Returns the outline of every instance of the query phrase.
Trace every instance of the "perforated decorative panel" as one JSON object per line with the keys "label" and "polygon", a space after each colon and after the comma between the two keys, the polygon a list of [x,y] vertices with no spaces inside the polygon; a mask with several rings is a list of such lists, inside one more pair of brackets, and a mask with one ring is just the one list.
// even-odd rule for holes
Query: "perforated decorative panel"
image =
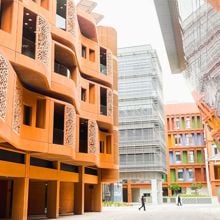
{"label": "perforated decorative panel", "polygon": [[107,94],[107,114],[108,116],[112,116],[113,110],[113,95],[112,90],[108,89]]}
{"label": "perforated decorative panel", "polygon": [[92,154],[96,154],[97,153],[98,141],[98,126],[96,121],[94,120],[89,120],[88,123],[88,153]]}
{"label": "perforated decorative panel", "polygon": [[22,88],[18,80],[17,80],[16,84],[16,88],[14,90],[14,95],[13,112],[13,118],[12,127],[13,131],[17,133],[18,134],[20,134],[21,123],[22,115],[23,115],[22,112]]}
{"label": "perforated decorative panel", "polygon": [[50,27],[46,19],[38,15],[37,17],[36,32],[36,59],[40,61],[42,63],[49,69],[50,67],[50,62],[51,44],[52,39],[51,41]]}
{"label": "perforated decorative panel", "polygon": [[74,107],[72,107],[66,106],[65,109],[65,122],[64,145],[73,145],[75,141],[75,136],[76,120],[76,113]]}
{"label": "perforated decorative panel", "polygon": [[1,119],[5,119],[6,118],[7,106],[7,97],[8,81],[9,67],[6,59],[0,53],[0,117]]}
{"label": "perforated decorative panel", "polygon": [[108,76],[112,76],[113,74],[113,63],[112,54],[109,50],[107,53],[107,74]]}
{"label": "perforated decorative panel", "polygon": [[75,38],[76,34],[76,22],[77,18],[76,7],[73,1],[74,0],[67,0],[67,31],[71,33]]}

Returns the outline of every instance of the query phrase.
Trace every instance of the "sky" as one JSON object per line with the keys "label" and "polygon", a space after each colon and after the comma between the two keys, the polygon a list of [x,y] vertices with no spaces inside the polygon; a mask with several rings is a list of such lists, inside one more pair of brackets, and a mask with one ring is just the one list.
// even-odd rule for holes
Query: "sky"
{"label": "sky", "polygon": [[116,28],[118,39],[118,47],[137,46],[135,45],[151,44],[154,49],[156,49],[160,62],[162,68],[163,76],[164,98],[164,103],[185,102],[193,102],[193,99],[191,95],[190,90],[181,74],[171,74],[169,66],[161,33],[153,0],[94,0],[98,5],[93,11],[104,15],[103,19],[98,25],[109,26]]}

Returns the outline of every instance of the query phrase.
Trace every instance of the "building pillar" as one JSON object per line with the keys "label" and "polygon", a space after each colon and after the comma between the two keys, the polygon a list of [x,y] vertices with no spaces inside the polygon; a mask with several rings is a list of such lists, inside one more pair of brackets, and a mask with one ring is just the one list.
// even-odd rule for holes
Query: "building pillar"
{"label": "building pillar", "polygon": [[12,212],[12,219],[14,220],[23,219],[21,220],[25,220],[27,219],[28,201],[29,182],[29,179],[27,178],[15,178],[14,181],[13,193]]}
{"label": "building pillar", "polygon": [[162,204],[163,200],[163,196],[162,185],[162,181],[163,180],[159,179],[157,181],[157,192],[158,200],[158,204]]}
{"label": "building pillar", "polygon": [[158,203],[158,191],[157,187],[158,189],[157,183],[157,179],[151,179],[151,193],[152,203],[153,205],[157,205]]}
{"label": "building pillar", "polygon": [[79,168],[79,182],[75,184],[74,191],[74,213],[77,214],[84,214],[84,172],[85,168],[83,166]]}
{"label": "building pillar", "polygon": [[60,185],[60,181],[49,181],[47,187],[47,217],[50,218],[55,218],[59,217],[59,197]]}
{"label": "building pillar", "polygon": [[128,203],[131,203],[132,201],[132,196],[131,183],[129,179],[127,182],[127,195]]}
{"label": "building pillar", "polygon": [[102,185],[100,181],[98,184],[94,185],[94,191],[93,200],[94,206],[92,207],[94,207],[93,211],[97,212],[101,212],[102,210]]}

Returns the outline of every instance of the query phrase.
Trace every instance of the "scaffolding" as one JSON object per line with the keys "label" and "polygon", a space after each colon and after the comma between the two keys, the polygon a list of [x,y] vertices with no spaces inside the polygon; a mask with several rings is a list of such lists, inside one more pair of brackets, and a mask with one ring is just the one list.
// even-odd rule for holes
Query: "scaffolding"
{"label": "scaffolding", "polygon": [[212,108],[216,110],[216,115],[219,116],[220,112],[220,100],[219,96],[220,78],[220,24],[220,14],[211,7],[208,3],[204,3],[193,12],[187,19],[182,22],[183,36],[183,43],[185,55],[187,62],[187,70],[185,76],[190,82],[192,89],[198,92],[202,96],[204,101]]}
{"label": "scaffolding", "polygon": [[162,73],[156,53],[149,45],[140,46],[123,48],[119,49],[118,54],[119,70],[118,68],[119,78],[119,133],[120,169],[121,173],[129,173],[134,172],[136,177],[136,172],[155,172],[162,173],[166,171],[165,152],[165,141],[164,118],[162,87]]}

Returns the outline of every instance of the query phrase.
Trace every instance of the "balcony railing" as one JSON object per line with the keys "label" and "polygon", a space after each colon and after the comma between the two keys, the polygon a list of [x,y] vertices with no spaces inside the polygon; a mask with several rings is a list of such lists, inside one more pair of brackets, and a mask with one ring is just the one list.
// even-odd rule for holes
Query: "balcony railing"
{"label": "balcony railing", "polygon": [[32,41],[24,37],[22,39],[22,54],[23,54],[34,59],[35,59],[35,42]]}

